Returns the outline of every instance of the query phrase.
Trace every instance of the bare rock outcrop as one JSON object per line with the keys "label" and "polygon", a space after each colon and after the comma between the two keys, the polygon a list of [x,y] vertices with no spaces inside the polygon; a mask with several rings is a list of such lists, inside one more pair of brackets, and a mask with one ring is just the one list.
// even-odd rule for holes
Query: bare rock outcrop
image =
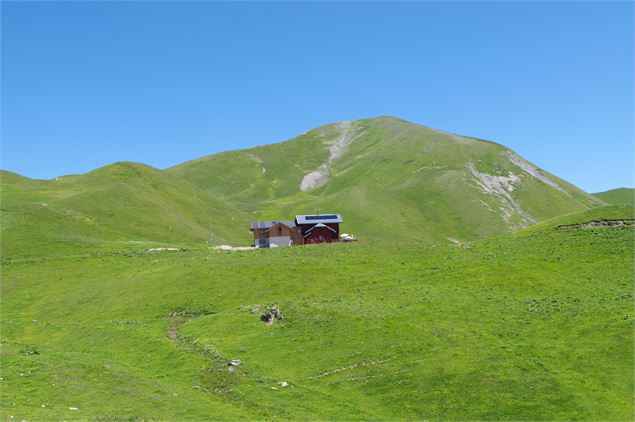
{"label": "bare rock outcrop", "polygon": [[300,184],[300,190],[303,191],[318,188],[325,185],[328,181],[329,171],[333,163],[343,155],[351,143],[363,135],[364,131],[360,131],[354,127],[350,121],[344,121],[338,123],[334,126],[339,133],[339,135],[335,140],[328,144],[329,156],[325,162],[319,166],[316,170],[305,175]]}

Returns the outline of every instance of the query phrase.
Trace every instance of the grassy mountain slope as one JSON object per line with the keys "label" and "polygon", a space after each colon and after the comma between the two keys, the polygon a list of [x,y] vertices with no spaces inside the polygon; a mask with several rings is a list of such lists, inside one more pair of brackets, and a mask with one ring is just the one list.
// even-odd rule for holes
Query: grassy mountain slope
{"label": "grassy mountain slope", "polygon": [[[534,166],[503,146],[494,143],[447,133],[388,117],[349,122],[342,122],[320,127],[287,142],[209,156],[182,164],[167,170],[175,174],[261,218],[289,218],[295,214],[312,212],[318,209],[324,212],[341,212],[345,219],[345,231],[354,233],[366,239],[412,240],[433,242],[449,238],[472,239],[505,233],[554,216],[601,205],[601,201],[560,179]],[[312,172],[315,178],[312,189],[306,179]]]}
{"label": "grassy mountain slope", "polygon": [[32,179],[23,176],[16,173],[4,170],[0,170],[0,183],[7,184],[13,184],[17,183],[26,182]]}
{"label": "grassy mountain slope", "polygon": [[595,193],[592,195],[609,204],[614,205],[633,205],[635,202],[635,188],[619,188],[601,192]]}
{"label": "grassy mountain slope", "polygon": [[71,252],[82,253],[104,248],[117,249],[138,247],[140,243],[151,244],[178,242],[182,244],[201,243],[209,237],[209,223],[213,222],[213,235],[217,241],[236,240],[247,242],[249,233],[242,224],[234,224],[235,220],[244,221],[248,218],[240,211],[209,195],[187,182],[148,166],[132,163],[116,163],[82,175],[61,177],[54,180],[33,180],[4,173],[2,179],[2,256],[7,258],[37,256],[55,256]]}
{"label": "grassy mountain slope", "polygon": [[[561,217],[521,232],[459,246],[372,242],[237,252],[194,250],[182,252],[112,254],[36,261],[5,261],[2,284],[2,414],[20,420],[150,420],[268,419],[411,420],[628,420],[633,416],[633,226],[555,229],[557,225],[632,218],[633,207],[609,207]],[[258,320],[268,304],[278,304],[286,319],[269,326]],[[235,374],[227,371],[229,358],[243,361]]]}

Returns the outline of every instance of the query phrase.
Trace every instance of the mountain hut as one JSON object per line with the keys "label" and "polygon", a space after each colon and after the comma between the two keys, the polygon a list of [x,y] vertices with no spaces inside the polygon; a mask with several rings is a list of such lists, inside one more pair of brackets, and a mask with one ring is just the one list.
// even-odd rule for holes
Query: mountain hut
{"label": "mountain hut", "polygon": [[315,215],[297,215],[294,221],[289,221],[251,222],[250,229],[254,236],[254,246],[258,248],[277,247],[284,246],[310,244],[339,242],[339,224],[343,222],[341,215],[337,214],[317,214]]}

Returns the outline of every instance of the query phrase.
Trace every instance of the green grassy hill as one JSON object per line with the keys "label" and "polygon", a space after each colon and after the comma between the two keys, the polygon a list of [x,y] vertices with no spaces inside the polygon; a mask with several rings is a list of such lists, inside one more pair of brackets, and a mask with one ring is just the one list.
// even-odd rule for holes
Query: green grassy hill
{"label": "green grassy hill", "polygon": [[[247,420],[631,420],[633,415],[633,226],[592,227],[584,224],[592,221],[633,219],[633,207],[606,207],[567,215],[520,232],[457,246],[445,244],[370,242],[231,252],[192,249],[184,252],[126,252],[42,260],[4,260],[2,283],[2,383],[0,406],[6,420]],[[269,326],[258,319],[270,303],[282,309],[285,319]],[[65,198],[41,191],[28,192],[54,202]],[[229,358],[243,361],[235,373],[227,371]],[[133,172],[141,168],[125,166],[104,171]]]}
{"label": "green grassy hill", "polygon": [[72,252],[78,254],[99,250],[137,248],[141,245],[153,246],[168,245],[174,242],[187,243],[202,243],[209,238],[209,227],[211,222],[213,239],[217,243],[230,241],[247,243],[250,235],[243,223],[249,218],[241,211],[211,196],[189,183],[146,165],[131,163],[116,163],[82,175],[66,176],[50,180],[32,180],[4,171],[0,179],[2,195],[1,231],[2,241],[2,256],[6,258],[65,255]]}
{"label": "green grassy hill", "polygon": [[604,202],[541,170],[506,148],[494,143],[443,132],[390,117],[327,124],[286,142],[239,151],[230,151],[187,162],[164,171],[136,163],[118,163],[81,175],[65,176],[50,180],[32,180],[10,172],[0,174],[2,205],[1,235],[3,239],[2,256],[10,258],[52,256],[71,253],[80,254],[96,250],[121,250],[146,246],[166,246],[177,241],[190,246],[203,245],[212,231],[212,244],[250,245],[249,221],[257,219],[284,219],[317,210],[341,213],[344,217],[343,231],[354,234],[364,241],[375,240],[413,241],[429,243],[472,240],[507,233],[554,216],[600,206]]}
{"label": "green grassy hill", "polygon": [[554,216],[598,206],[604,203],[533,165],[503,146],[490,142],[443,132],[390,117],[335,123],[315,129],[287,142],[213,155],[184,163],[167,170],[176,175],[260,218],[279,219],[316,211],[342,213],[345,220],[344,230],[365,239],[404,240],[433,242],[451,239],[468,240],[506,233]]}
{"label": "green grassy hill", "polygon": [[614,205],[633,205],[635,202],[635,188],[619,188],[601,192],[595,193],[592,195],[609,204]]}

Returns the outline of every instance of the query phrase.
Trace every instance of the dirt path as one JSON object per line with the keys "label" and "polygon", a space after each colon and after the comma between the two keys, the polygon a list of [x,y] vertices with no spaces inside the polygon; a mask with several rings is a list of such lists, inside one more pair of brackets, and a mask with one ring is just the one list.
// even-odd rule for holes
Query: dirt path
{"label": "dirt path", "polygon": [[178,329],[183,325],[191,320],[191,318],[184,318],[176,319],[176,318],[171,320],[166,331],[166,336],[167,334],[168,338],[174,341],[178,341]]}

